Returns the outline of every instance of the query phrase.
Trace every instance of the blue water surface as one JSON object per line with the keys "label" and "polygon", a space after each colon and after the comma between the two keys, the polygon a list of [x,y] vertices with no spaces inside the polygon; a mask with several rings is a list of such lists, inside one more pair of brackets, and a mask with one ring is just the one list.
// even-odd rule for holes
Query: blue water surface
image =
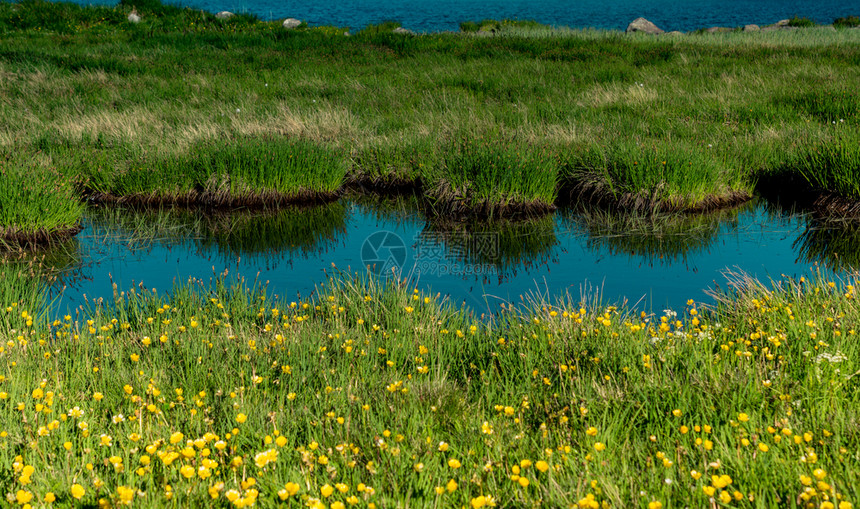
{"label": "blue water surface", "polygon": [[[709,303],[705,289],[726,285],[725,270],[743,271],[765,282],[785,276],[809,275],[811,268],[841,260],[834,250],[844,232],[829,235],[826,230],[811,229],[809,215],[775,213],[763,204],[753,204],[710,218],[681,219],[678,227],[663,228],[661,235],[623,231],[601,231],[575,212],[560,212],[539,222],[519,223],[485,231],[482,226],[468,227],[467,242],[456,234],[463,226],[432,226],[415,210],[381,212],[374,207],[346,201],[334,205],[309,235],[292,232],[289,221],[312,222],[311,210],[285,216],[280,236],[277,229],[266,229],[266,219],[250,223],[250,231],[268,232],[272,248],[263,248],[252,241],[251,246],[226,237],[219,240],[189,233],[167,234],[141,241],[139,232],[114,228],[89,216],[75,242],[77,252],[64,280],[67,286],[57,303],[62,313],[95,298],[112,299],[112,282],[125,291],[137,282],[164,292],[192,277],[205,280],[226,272],[230,277],[243,276],[249,284],[266,284],[269,292],[287,298],[307,298],[335,272],[367,273],[366,264],[380,260],[393,260],[397,275],[422,289],[436,292],[479,313],[498,311],[500,304],[516,304],[537,295],[553,298],[568,294],[576,301],[599,295],[606,303],[627,303],[646,310],[681,309],[688,299]],[[375,266],[370,268],[385,278],[389,272]],[[492,245],[500,237],[504,245]]]}
{"label": "blue water surface", "polygon": [[[623,29],[635,18],[643,16],[664,29],[687,31],[714,26],[734,27],[749,24],[770,24],[796,15],[809,17],[820,23],[831,23],[837,17],[860,14],[860,2],[853,0],[694,0],[682,2],[673,0],[427,0],[318,0],[313,2],[292,0],[181,0],[173,3],[214,12],[224,10],[253,13],[266,21],[294,17],[315,25],[333,25],[355,29],[388,20],[394,20],[415,31],[430,32],[458,30],[459,22],[486,19],[532,19],[545,24],[576,28]],[[84,3],[114,4],[109,1],[104,2],[80,0]]]}

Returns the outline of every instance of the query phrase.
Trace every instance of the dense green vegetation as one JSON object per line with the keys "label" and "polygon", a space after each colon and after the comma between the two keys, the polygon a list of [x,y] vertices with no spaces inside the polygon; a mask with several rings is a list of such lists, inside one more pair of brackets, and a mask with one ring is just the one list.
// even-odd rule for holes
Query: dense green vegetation
{"label": "dense green vegetation", "polygon": [[860,17],[852,15],[838,18],[833,21],[833,26],[837,28],[849,28],[856,27],[860,26]]}
{"label": "dense green vegetation", "polygon": [[[424,507],[797,507],[849,509],[860,500],[860,353],[855,280],[782,280],[769,287],[737,275],[709,309],[690,301],[685,309],[639,312],[607,305],[598,298],[538,297],[480,319],[436,295],[402,285],[337,275],[307,300],[295,302],[241,280],[190,281],[163,295],[139,285],[69,316],[55,317],[40,262],[0,264],[0,490],[17,506],[159,506]],[[517,223],[498,216],[542,213],[570,201],[591,210],[572,224],[616,251],[675,258],[706,245],[715,228],[706,216],[678,214],[717,208],[746,199],[760,183],[801,182],[843,213],[858,203],[860,31],[824,29],[650,37],[489,21],[463,25],[464,34],[393,35],[394,21],[345,36],[346,27],[300,27],[293,31],[243,15],[221,21],[211,14],[145,1],[93,8],[31,1],[0,4],[0,220],[7,238],[42,238],[77,226],[85,198],[107,201],[262,209],[229,216],[188,210],[180,227],[198,241],[261,257],[271,250],[317,251],[344,229],[349,210],[338,202],[310,208],[284,208],[287,203],[328,200],[346,187],[360,193],[415,187],[424,193],[401,201],[380,198],[380,208],[419,207],[430,217],[421,238],[501,274],[546,255],[557,242],[552,217]],[[154,239],[178,226],[155,208],[115,218],[105,209],[107,225]],[[839,234],[811,228],[800,241],[804,257],[854,242],[851,228]],[[619,217],[594,208],[596,204],[635,212]],[[497,252],[487,257],[485,238],[497,239]],[[133,7],[142,18],[138,25],[126,21]]]}
{"label": "dense green vegetation", "polygon": [[[860,32],[822,27],[754,33],[739,32],[656,37],[600,31],[576,31],[511,21],[467,23],[462,34],[392,34],[395,22],[365,28],[347,37],[347,28],[302,26],[294,31],[244,15],[220,21],[210,13],[162,5],[156,1],[135,4],[141,23],[126,21],[133,6],[94,7],[27,1],[0,4],[0,144],[10,169],[1,175],[4,190],[23,171],[45,172],[45,180],[75,184],[74,197],[96,195],[129,201],[198,203],[233,207],[328,199],[344,185],[373,190],[410,187],[423,190],[431,214],[499,216],[543,213],[570,201],[646,212],[706,211],[743,201],[753,194],[759,181],[782,182],[792,175],[817,192],[833,194],[851,204],[860,198],[856,185],[860,76]],[[6,194],[0,206],[6,232],[73,228],[80,213],[65,187],[43,191],[45,213],[11,206],[21,193]]]}
{"label": "dense green vegetation", "polygon": [[207,505],[317,507],[560,507],[853,507],[860,495],[858,347],[856,291],[852,281],[785,280],[771,289],[739,276],[735,292],[717,295],[717,305],[639,314],[589,301],[536,299],[484,321],[435,296],[395,284],[335,277],[310,301],[290,302],[240,281],[187,282],[166,295],[138,288],[116,293],[115,299],[74,316],[47,319],[39,278],[5,264],[2,273],[0,427],[1,487],[16,504],[64,506],[135,503],[151,507]]}

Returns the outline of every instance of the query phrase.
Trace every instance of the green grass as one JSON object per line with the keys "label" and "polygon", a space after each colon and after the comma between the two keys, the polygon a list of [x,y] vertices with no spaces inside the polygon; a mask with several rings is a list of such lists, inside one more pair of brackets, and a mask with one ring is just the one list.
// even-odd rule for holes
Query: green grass
{"label": "green grass", "polygon": [[750,177],[745,178],[727,162],[720,160],[721,155],[701,142],[697,146],[674,140],[647,143],[633,143],[622,141],[607,148],[602,158],[598,156],[592,160],[598,164],[573,165],[567,179],[584,194],[591,194],[623,209],[643,212],[658,210],[666,211],[705,210],[747,199],[751,195],[752,185]]}
{"label": "green grass", "polygon": [[[860,466],[856,420],[860,393],[854,286],[818,278],[780,281],[771,288],[739,275],[731,279],[737,289],[720,297],[714,310],[696,306],[652,314],[618,309],[595,300],[534,300],[481,321],[433,295],[399,285],[338,276],[319,289],[316,298],[292,303],[242,281],[190,281],[166,295],[133,288],[75,317],[32,320],[32,276],[20,274],[4,278],[3,343],[0,390],[2,490],[39,503],[52,493],[61,506],[121,500],[130,487],[135,503],[153,507],[219,503],[229,496],[264,507],[325,504],[326,508],[357,501],[360,506],[479,506],[491,496],[497,507],[607,503],[614,507],[701,507],[728,495],[732,507],[782,507],[801,499],[820,507],[825,499],[857,503]],[[73,499],[73,484],[84,489],[79,503]]]}
{"label": "green grass", "polygon": [[515,139],[491,134],[475,133],[457,136],[445,146],[443,160],[437,169],[431,169],[425,180],[431,198],[436,200],[435,208],[454,208],[460,215],[476,210],[483,215],[498,215],[500,210],[528,208],[543,209],[553,206],[558,178],[558,165],[553,155],[545,148],[528,144]]}
{"label": "green grass", "polygon": [[853,16],[847,16],[836,18],[833,23],[833,26],[837,28],[850,28],[860,26],[860,17],[851,15]]}
{"label": "green grass", "polygon": [[[666,209],[690,211],[730,202],[751,192],[760,175],[795,171],[793,155],[809,150],[840,119],[853,137],[857,133],[860,48],[858,32],[820,27],[760,33],[693,34],[670,38],[649,38],[609,31],[556,29],[527,22],[500,22],[496,34],[444,33],[404,37],[389,32],[396,23],[377,25],[346,38],[343,27],[305,27],[291,31],[244,15],[222,22],[209,13],[150,2],[135,6],[144,20],[134,25],[125,20],[132,6],[84,8],[71,4],[24,2],[0,4],[0,71],[2,82],[0,148],[17,156],[18,171],[37,158],[75,183],[81,193],[87,189],[120,195],[181,196],[212,189],[218,197],[238,195],[242,204],[250,193],[289,201],[331,193],[346,183],[372,189],[419,184],[428,194],[431,211],[499,215],[550,210],[573,184],[590,184],[621,205],[641,203],[646,194]],[[317,168],[311,173],[290,166],[289,156],[294,150]],[[250,154],[265,147],[279,170],[272,173]],[[461,137],[484,136],[484,146],[469,147]],[[236,175],[219,179],[227,163]]]}
{"label": "green grass", "polygon": [[855,197],[860,196],[860,139],[853,132],[835,127],[830,136],[809,147],[800,154],[797,164],[799,172],[813,188],[822,191],[830,191],[842,196]]}
{"label": "green grass", "polygon": [[504,31],[508,31],[512,29],[544,29],[546,26],[532,20],[515,20],[507,19],[499,20],[486,19],[477,22],[473,21],[465,21],[460,23],[459,27],[461,31],[466,33],[487,32],[495,33]]}
{"label": "green grass", "polygon": [[44,160],[28,158],[18,154],[0,154],[0,236],[14,243],[21,243],[50,241],[55,233],[77,229],[84,207],[72,184],[54,167],[44,164]]}
{"label": "green grass", "polygon": [[335,194],[344,179],[345,169],[343,158],[331,149],[309,141],[266,137],[198,143],[179,155],[153,159],[145,154],[130,162],[128,169],[114,172],[105,171],[100,167],[86,169],[78,178],[89,192],[101,193],[127,199],[139,198],[145,201],[182,201],[219,206],[277,205],[289,202],[310,201]]}
{"label": "green grass", "polygon": [[787,26],[792,27],[808,28],[816,26],[817,24],[815,21],[807,17],[801,17],[796,15],[789,19]]}

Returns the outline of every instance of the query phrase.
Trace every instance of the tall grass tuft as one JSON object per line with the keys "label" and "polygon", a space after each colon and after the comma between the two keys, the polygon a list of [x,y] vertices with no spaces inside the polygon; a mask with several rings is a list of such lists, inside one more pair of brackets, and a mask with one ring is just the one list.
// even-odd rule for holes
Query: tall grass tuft
{"label": "tall grass tuft", "polygon": [[323,201],[333,198],[344,181],[346,170],[345,158],[338,150],[308,141],[277,138],[242,138],[225,142],[208,141],[195,144],[186,152],[171,156],[158,158],[144,154],[127,169],[111,174],[99,173],[100,181],[91,173],[88,183],[92,190],[126,202],[173,203],[214,206],[274,206],[285,203]]}
{"label": "tall grass tuft", "polygon": [[346,170],[344,157],[337,150],[308,141],[283,138],[250,138],[218,146],[214,143],[193,148],[176,169],[199,175],[203,178],[204,192],[217,202],[226,201],[239,202],[250,201],[270,195],[276,200],[312,200],[319,195],[333,195],[343,182]]}
{"label": "tall grass tuft", "polygon": [[818,191],[835,193],[841,197],[853,200],[860,200],[860,138],[852,132],[837,128],[831,136],[808,146],[801,150],[796,169],[810,185]]}
{"label": "tall grass tuft", "polygon": [[[619,141],[605,147],[604,165],[572,167],[569,178],[575,182],[574,187],[585,200],[605,203],[625,209],[637,211],[691,211],[712,209],[749,199],[752,188],[744,174],[731,167],[723,160],[701,143],[696,145],[682,141],[651,140],[647,142]],[[600,164],[600,158],[593,157],[589,162]]]}
{"label": "tall grass tuft", "polygon": [[76,193],[73,183],[63,178],[59,172],[50,166],[46,167],[38,162],[24,161],[20,156],[0,155],[0,236],[7,240],[29,242],[46,242],[58,235],[62,236],[77,232],[84,207]]}
{"label": "tall grass tuft", "polygon": [[546,212],[553,209],[558,175],[558,161],[545,146],[536,146],[509,136],[482,134],[456,136],[447,143],[440,166],[428,172],[428,186],[436,210],[456,215],[472,210],[488,216],[498,215],[502,211],[532,213]]}
{"label": "tall grass tuft", "polygon": [[47,316],[49,312],[48,290],[43,271],[37,260],[26,260],[5,258],[0,261],[0,302],[4,303],[0,311],[0,327],[2,331],[0,337],[12,330],[27,330]]}

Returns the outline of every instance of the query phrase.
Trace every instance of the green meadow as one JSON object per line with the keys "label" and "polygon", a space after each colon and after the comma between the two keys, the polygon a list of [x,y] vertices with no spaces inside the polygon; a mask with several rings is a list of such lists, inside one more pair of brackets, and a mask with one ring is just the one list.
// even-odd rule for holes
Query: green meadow
{"label": "green meadow", "polygon": [[856,282],[817,278],[779,281],[767,286],[738,274],[708,308],[690,301],[684,309],[641,312],[608,306],[596,298],[533,296],[490,317],[478,317],[438,296],[400,284],[335,275],[310,300],[290,301],[264,288],[237,279],[190,280],[166,293],[134,286],[72,315],[55,316],[43,285],[24,265],[2,267],[0,327],[0,457],[3,461],[0,488],[12,505],[27,507],[200,507],[458,507],[755,507],[852,508],[860,496],[860,437],[857,426],[860,392]]}
{"label": "green meadow", "polygon": [[[855,274],[834,279],[821,273],[764,283],[731,272],[708,306],[690,300],[682,310],[643,310],[614,306],[595,295],[530,295],[490,316],[476,315],[441,296],[405,283],[335,273],[307,299],[286,298],[286,291],[226,275],[156,290],[141,283],[63,315],[55,304],[51,257],[29,255],[0,266],[0,494],[14,507],[157,507],[466,508],[499,507],[645,508],[706,507],[850,509],[860,503],[860,318]],[[180,227],[193,241],[260,256],[288,250],[315,253],[347,228],[350,210],[338,196],[394,209],[405,205],[388,195],[407,191],[406,203],[427,215],[426,238],[439,239],[471,263],[494,264],[503,273],[546,255],[556,243],[552,210],[567,205],[588,212],[565,219],[573,230],[595,235],[595,249],[681,259],[707,245],[715,230],[705,213],[733,220],[736,205],[755,195],[804,194],[821,224],[856,214],[860,200],[860,31],[850,15],[830,26],[767,32],[644,36],[505,21],[464,22],[461,33],[393,34],[394,23],[364,28],[299,26],[295,31],[242,14],[222,22],[209,13],[146,1],[101,8],[35,1],[0,4],[0,231],[6,242],[46,242],[75,233],[88,206],[99,231],[135,231],[143,242]],[[819,259],[832,247],[856,244],[856,228],[810,228],[799,241],[802,256]],[[469,246],[482,233],[505,239],[498,257],[487,261]],[[142,22],[126,21],[134,6]],[[75,260],[75,246],[58,255]]]}
{"label": "green meadow", "polygon": [[243,14],[222,22],[209,13],[146,2],[136,6],[143,20],[135,25],[126,20],[132,5],[84,8],[69,4],[27,1],[0,4],[1,154],[5,160],[4,189],[24,172],[64,184],[3,195],[4,211],[27,192],[35,198],[13,216],[2,215],[5,232],[48,232],[73,227],[82,211],[70,203],[69,196],[147,203],[188,203],[227,207],[276,207],[283,203],[327,201],[346,188],[380,191],[409,189],[419,191],[428,209],[441,216],[505,217],[542,214],[569,202],[642,212],[685,212],[710,210],[736,204],[763,190],[788,181],[842,204],[831,212],[851,213],[859,196],[857,188],[860,31],[848,27],[851,17],[836,26],[754,33],[737,31],[649,37],[609,31],[557,29],[526,22],[464,23],[464,33],[392,34],[393,23],[350,32],[348,27],[301,27],[291,30]]}

